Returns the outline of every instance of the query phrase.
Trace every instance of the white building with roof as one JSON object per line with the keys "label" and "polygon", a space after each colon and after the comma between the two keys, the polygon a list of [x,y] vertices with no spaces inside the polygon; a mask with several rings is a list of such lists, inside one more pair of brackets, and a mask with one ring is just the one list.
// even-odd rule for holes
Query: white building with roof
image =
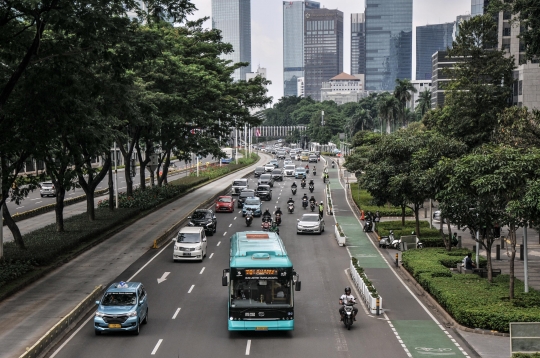
{"label": "white building with roof", "polygon": [[363,89],[363,75],[354,76],[343,72],[338,75],[330,79],[329,82],[323,82],[321,90],[321,101],[332,100],[338,104],[342,104],[350,102],[358,102],[359,99],[365,97],[365,93]]}

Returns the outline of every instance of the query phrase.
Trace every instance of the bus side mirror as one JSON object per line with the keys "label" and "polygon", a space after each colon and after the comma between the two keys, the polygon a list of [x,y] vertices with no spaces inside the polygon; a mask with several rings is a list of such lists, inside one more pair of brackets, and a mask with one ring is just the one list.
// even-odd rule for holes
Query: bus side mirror
{"label": "bus side mirror", "polygon": [[295,291],[301,291],[301,281],[297,281],[295,284]]}
{"label": "bus side mirror", "polygon": [[223,276],[222,279],[222,286],[226,286],[228,285],[228,281],[226,276]]}

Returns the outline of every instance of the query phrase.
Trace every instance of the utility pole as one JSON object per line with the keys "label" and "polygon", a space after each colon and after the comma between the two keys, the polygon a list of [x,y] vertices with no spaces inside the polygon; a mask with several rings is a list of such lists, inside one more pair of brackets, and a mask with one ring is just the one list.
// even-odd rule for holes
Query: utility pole
{"label": "utility pole", "polygon": [[[1,205],[0,208],[0,259],[4,258],[3,257],[3,205]],[[3,197],[3,192],[2,187],[3,189],[2,182],[2,170],[0,167],[0,202],[2,201]]]}
{"label": "utility pole", "polygon": [[114,182],[115,190],[115,202],[116,202],[115,206],[118,210],[119,206],[118,193],[118,180],[117,161],[117,157],[116,144],[116,140],[114,143],[114,153],[115,171],[115,184]]}
{"label": "utility pole", "polygon": [[235,163],[238,164],[238,129],[235,121]]}
{"label": "utility pole", "polygon": [[325,125],[324,118],[324,111],[325,110],[321,111],[321,126],[324,126]]}
{"label": "utility pole", "polygon": [[528,250],[527,235],[527,231],[528,223],[525,223],[524,228],[523,242],[524,256],[524,292],[527,293],[529,292],[528,273]]}

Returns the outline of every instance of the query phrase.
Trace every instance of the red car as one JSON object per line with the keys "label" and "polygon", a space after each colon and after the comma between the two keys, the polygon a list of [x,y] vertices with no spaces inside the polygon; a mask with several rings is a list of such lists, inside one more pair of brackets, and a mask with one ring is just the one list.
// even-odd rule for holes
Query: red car
{"label": "red car", "polygon": [[216,202],[215,211],[218,212],[234,212],[234,206],[235,200],[231,197],[233,196],[220,196]]}

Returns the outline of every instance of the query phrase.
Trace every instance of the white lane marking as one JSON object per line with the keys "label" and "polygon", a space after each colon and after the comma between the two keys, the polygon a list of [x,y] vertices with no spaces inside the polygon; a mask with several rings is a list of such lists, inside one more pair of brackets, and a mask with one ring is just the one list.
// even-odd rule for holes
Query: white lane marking
{"label": "white lane marking", "polygon": [[40,199],[38,198],[33,198],[35,199],[29,199],[32,201]]}
{"label": "white lane marking", "polygon": [[[54,353],[50,356],[50,358],[54,358],[73,338],[82,328],[86,326],[89,321],[94,318],[94,315],[90,315],[80,326]],[[155,255],[144,265],[133,275],[129,278],[128,279],[127,281],[132,281],[136,275],[140,273],[143,269],[159,255],[172,243],[172,240],[169,244],[165,245],[161,251],[160,251]]]}
{"label": "white lane marking", "polygon": [[163,340],[164,339],[159,339],[151,354],[151,355],[155,355],[161,344]]}
{"label": "white lane marking", "polygon": [[201,275],[204,271],[205,269],[205,268],[204,266],[200,272]]}
{"label": "white lane marking", "polygon": [[236,220],[238,218],[236,217],[235,216],[233,220]]}
{"label": "white lane marking", "polygon": [[125,189],[127,187],[121,187],[118,189]]}
{"label": "white lane marking", "polygon": [[248,340],[247,343],[245,355],[250,355],[251,340]]}
{"label": "white lane marking", "polygon": [[162,276],[162,277],[157,279],[158,284],[159,284],[167,279],[167,278],[170,273],[171,272],[164,272]]}
{"label": "white lane marking", "polygon": [[227,233],[228,232],[224,232],[223,236],[225,236]]}
{"label": "white lane marking", "polygon": [[179,313],[181,309],[182,308],[177,308],[177,309],[172,317],[172,319],[176,319],[176,318]]}
{"label": "white lane marking", "polygon": [[232,222],[229,226],[230,228],[232,226]]}
{"label": "white lane marking", "polygon": [[280,202],[278,201],[276,201],[276,204]]}
{"label": "white lane marking", "polygon": [[17,207],[16,210],[19,209],[24,208],[24,206],[19,206],[21,207]]}
{"label": "white lane marking", "polygon": [[219,246],[221,242],[222,241],[219,241],[216,246]]}
{"label": "white lane marking", "polygon": [[195,285],[192,285],[189,290],[188,293],[191,293]]}
{"label": "white lane marking", "polygon": [[210,260],[213,256],[214,254],[215,253],[211,253],[209,257]]}

